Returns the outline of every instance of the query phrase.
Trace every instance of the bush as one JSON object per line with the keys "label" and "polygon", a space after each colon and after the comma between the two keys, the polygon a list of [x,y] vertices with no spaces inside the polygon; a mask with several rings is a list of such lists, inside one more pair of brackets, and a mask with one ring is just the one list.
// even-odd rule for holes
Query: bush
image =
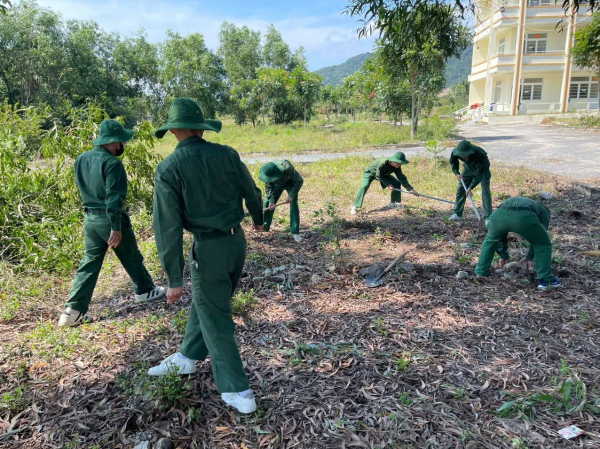
{"label": "bush", "polygon": [[433,140],[442,141],[455,138],[457,135],[458,131],[453,120],[443,120],[438,116],[434,116],[434,117],[426,119],[419,126],[417,135],[420,140],[429,141]]}
{"label": "bush", "polygon": [[[0,127],[0,257],[19,270],[39,268],[58,273],[69,273],[79,261],[83,251],[81,200],[74,178],[73,162],[80,154],[92,148],[92,140],[96,135],[99,122],[108,116],[94,104],[69,111],[70,124],[65,127],[56,124],[49,132],[43,131],[40,126],[28,129],[24,137],[13,132],[10,128]],[[136,127],[136,138],[127,146],[123,160],[129,177],[129,189],[126,203],[130,209],[150,209],[152,203],[153,175],[158,156],[150,152],[155,140],[150,123],[145,122]],[[0,123],[19,123],[22,111],[5,107],[0,110]],[[45,158],[32,161],[28,160],[32,150],[25,141],[35,142],[40,139],[40,154]],[[36,113],[33,109],[27,113],[35,117],[42,117],[48,110]]]}

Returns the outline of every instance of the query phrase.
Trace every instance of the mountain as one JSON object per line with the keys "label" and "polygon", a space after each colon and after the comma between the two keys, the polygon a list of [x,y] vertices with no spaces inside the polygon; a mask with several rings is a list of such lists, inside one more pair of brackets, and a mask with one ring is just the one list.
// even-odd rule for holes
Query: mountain
{"label": "mountain", "polygon": [[471,70],[472,51],[473,51],[472,45],[469,45],[459,58],[453,57],[448,60],[445,71],[446,83],[446,87],[451,87],[456,85],[463,81],[467,81],[469,75]]}
{"label": "mountain", "polygon": [[[373,53],[365,53],[352,57],[342,64],[325,67],[315,72],[323,76],[323,84],[337,86],[341,85],[344,78],[352,74],[360,69],[365,61],[371,57]],[[448,60],[445,71],[446,83],[446,87],[451,87],[463,81],[467,80],[471,70],[472,46],[468,46],[459,58],[453,57]]]}
{"label": "mountain", "polygon": [[332,84],[330,85],[338,86],[342,84],[342,80],[360,69],[365,61],[371,57],[372,53],[367,52],[353,57],[341,64],[322,68],[315,72],[324,77],[323,84],[326,85]]}

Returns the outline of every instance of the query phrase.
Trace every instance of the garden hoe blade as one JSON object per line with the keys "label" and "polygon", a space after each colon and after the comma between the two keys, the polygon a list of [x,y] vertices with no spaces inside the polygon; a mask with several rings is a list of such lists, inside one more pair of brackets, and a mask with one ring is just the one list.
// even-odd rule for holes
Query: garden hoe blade
{"label": "garden hoe blade", "polygon": [[402,259],[409,253],[407,251],[396,258],[382,273],[377,276],[373,275],[369,275],[365,281],[365,285],[368,287],[373,288],[381,286],[383,283],[383,276],[387,273]]}

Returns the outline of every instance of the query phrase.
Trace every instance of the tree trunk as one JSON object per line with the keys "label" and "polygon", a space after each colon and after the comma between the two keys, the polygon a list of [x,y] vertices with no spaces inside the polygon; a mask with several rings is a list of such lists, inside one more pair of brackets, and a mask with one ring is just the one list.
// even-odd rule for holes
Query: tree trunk
{"label": "tree trunk", "polygon": [[417,108],[416,102],[415,81],[415,76],[412,69],[410,74],[411,94],[411,136],[414,138],[416,135],[418,127],[418,123]]}
{"label": "tree trunk", "polygon": [[421,91],[419,91],[417,97],[417,122],[418,120],[418,119],[421,115],[422,98],[422,94]]}
{"label": "tree trunk", "polygon": [[339,115],[338,115],[339,113],[338,108],[335,108],[334,110],[336,121],[339,119]]}
{"label": "tree trunk", "polygon": [[402,127],[403,123],[403,117],[401,113],[400,115],[400,124]]}
{"label": "tree trunk", "polygon": [[304,119],[304,128],[306,128],[307,124],[307,118],[306,103],[304,103],[303,111]]}

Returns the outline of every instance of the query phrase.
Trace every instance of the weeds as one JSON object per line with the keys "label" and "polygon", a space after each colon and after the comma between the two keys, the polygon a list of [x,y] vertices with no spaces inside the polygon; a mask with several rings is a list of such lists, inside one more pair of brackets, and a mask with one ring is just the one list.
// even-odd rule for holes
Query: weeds
{"label": "weeds", "polygon": [[255,295],[254,289],[250,289],[249,291],[245,292],[239,290],[236,294],[232,299],[231,307],[234,314],[247,315],[254,307],[258,303],[258,299]]}

